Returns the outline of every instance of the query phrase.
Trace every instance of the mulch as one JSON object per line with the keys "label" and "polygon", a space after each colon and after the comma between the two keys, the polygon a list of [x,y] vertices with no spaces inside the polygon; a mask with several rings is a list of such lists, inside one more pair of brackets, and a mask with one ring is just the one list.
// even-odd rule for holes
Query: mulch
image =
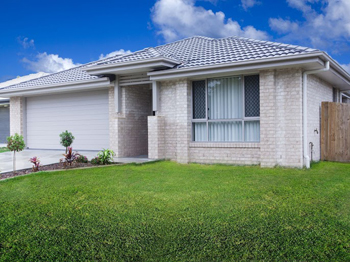
{"label": "mulch", "polygon": [[[63,163],[58,163],[42,166],[40,167],[39,171],[45,171],[60,170],[65,169],[65,170],[77,168],[88,167],[96,167],[96,165],[92,165],[89,161],[88,163],[78,163],[71,165],[73,166],[68,166],[65,168],[64,169]],[[0,180],[2,180],[13,177],[30,174],[31,173],[33,173],[33,170],[30,168],[26,169],[25,169],[14,172],[8,172],[0,174]]]}

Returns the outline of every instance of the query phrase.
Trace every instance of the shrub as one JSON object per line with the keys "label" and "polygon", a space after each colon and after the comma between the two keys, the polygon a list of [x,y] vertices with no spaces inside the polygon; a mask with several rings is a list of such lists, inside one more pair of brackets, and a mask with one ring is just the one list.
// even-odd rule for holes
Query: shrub
{"label": "shrub", "polygon": [[32,169],[34,173],[35,172],[38,172],[40,167],[41,167],[39,158],[35,156],[29,159],[29,160],[33,165]]}
{"label": "shrub", "polygon": [[73,148],[72,147],[68,147],[67,150],[68,150],[67,154],[63,154],[64,158],[59,160],[61,161],[59,162],[63,163],[64,167],[68,166],[67,165],[68,163],[71,167],[72,165],[72,164],[76,163],[77,159],[80,155],[78,152],[73,152]]}
{"label": "shrub", "polygon": [[22,135],[16,133],[12,136],[7,137],[7,148],[11,151],[13,152],[13,172],[16,172],[16,154],[14,153],[24,150],[25,146],[24,140]]}
{"label": "shrub", "polygon": [[66,149],[66,155],[67,153],[68,147],[70,147],[73,142],[75,138],[72,134],[73,133],[69,132],[66,130],[67,131],[63,132],[59,135],[60,137],[60,141],[61,145],[63,145]]}
{"label": "shrub", "polygon": [[92,158],[90,162],[92,163],[90,164],[96,165],[100,165],[101,163],[101,161],[99,157],[98,156],[94,158]]}
{"label": "shrub", "polygon": [[88,163],[88,158],[86,156],[80,155],[79,155],[76,160],[78,164],[79,163]]}
{"label": "shrub", "polygon": [[109,149],[104,149],[97,154],[99,155],[97,155],[100,160],[100,163],[104,165],[113,163],[113,157],[115,154],[113,150]]}

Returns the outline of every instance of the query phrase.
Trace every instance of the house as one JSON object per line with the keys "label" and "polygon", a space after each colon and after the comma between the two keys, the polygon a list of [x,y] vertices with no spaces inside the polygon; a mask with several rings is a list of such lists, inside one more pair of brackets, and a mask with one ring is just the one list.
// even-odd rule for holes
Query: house
{"label": "house", "polygon": [[[9,99],[3,98],[0,97],[0,144],[8,143],[7,142],[7,138],[10,134],[10,114]],[[0,89],[9,86],[40,77],[41,77],[48,74],[43,72],[39,72],[39,73],[27,75],[3,82],[0,83]]]}
{"label": "house", "polygon": [[0,96],[10,98],[11,112],[11,133],[17,132],[24,135],[28,149],[61,149],[59,142],[59,132],[70,130],[76,137],[73,147],[78,150],[98,150],[104,148],[112,148],[118,157],[146,155],[150,158],[169,159],[183,163],[195,162],[204,163],[259,164],[264,167],[282,166],[293,167],[310,167],[310,141],[313,145],[312,160],[320,160],[320,105],[322,101],[340,101],[343,92],[350,89],[350,75],[326,53],[319,50],[304,47],[237,37],[215,39],[204,37],[193,37],[156,47],[144,49],[127,55],[108,58],[1,89]]}

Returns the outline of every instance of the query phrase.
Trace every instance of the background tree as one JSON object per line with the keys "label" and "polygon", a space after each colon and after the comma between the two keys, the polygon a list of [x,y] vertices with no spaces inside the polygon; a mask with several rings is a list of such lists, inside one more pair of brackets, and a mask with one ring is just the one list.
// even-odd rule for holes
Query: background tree
{"label": "background tree", "polygon": [[61,145],[63,145],[66,149],[66,155],[67,153],[67,148],[70,147],[73,142],[75,138],[72,134],[73,133],[69,132],[66,130],[67,131],[63,132],[59,135],[60,137],[60,141]]}
{"label": "background tree", "polygon": [[11,151],[13,152],[13,172],[16,172],[16,152],[20,152],[20,151],[24,150],[25,146],[24,140],[22,135],[16,133],[12,136],[7,137],[7,148]]}

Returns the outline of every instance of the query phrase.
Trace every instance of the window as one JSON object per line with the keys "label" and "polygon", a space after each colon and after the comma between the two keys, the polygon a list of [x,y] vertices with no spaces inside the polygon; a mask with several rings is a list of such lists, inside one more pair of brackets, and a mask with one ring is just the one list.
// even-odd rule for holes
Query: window
{"label": "window", "polygon": [[260,141],[260,112],[259,89],[259,75],[251,76],[218,78],[193,82],[192,91],[192,113],[192,131],[193,141],[204,142],[256,142]]}

